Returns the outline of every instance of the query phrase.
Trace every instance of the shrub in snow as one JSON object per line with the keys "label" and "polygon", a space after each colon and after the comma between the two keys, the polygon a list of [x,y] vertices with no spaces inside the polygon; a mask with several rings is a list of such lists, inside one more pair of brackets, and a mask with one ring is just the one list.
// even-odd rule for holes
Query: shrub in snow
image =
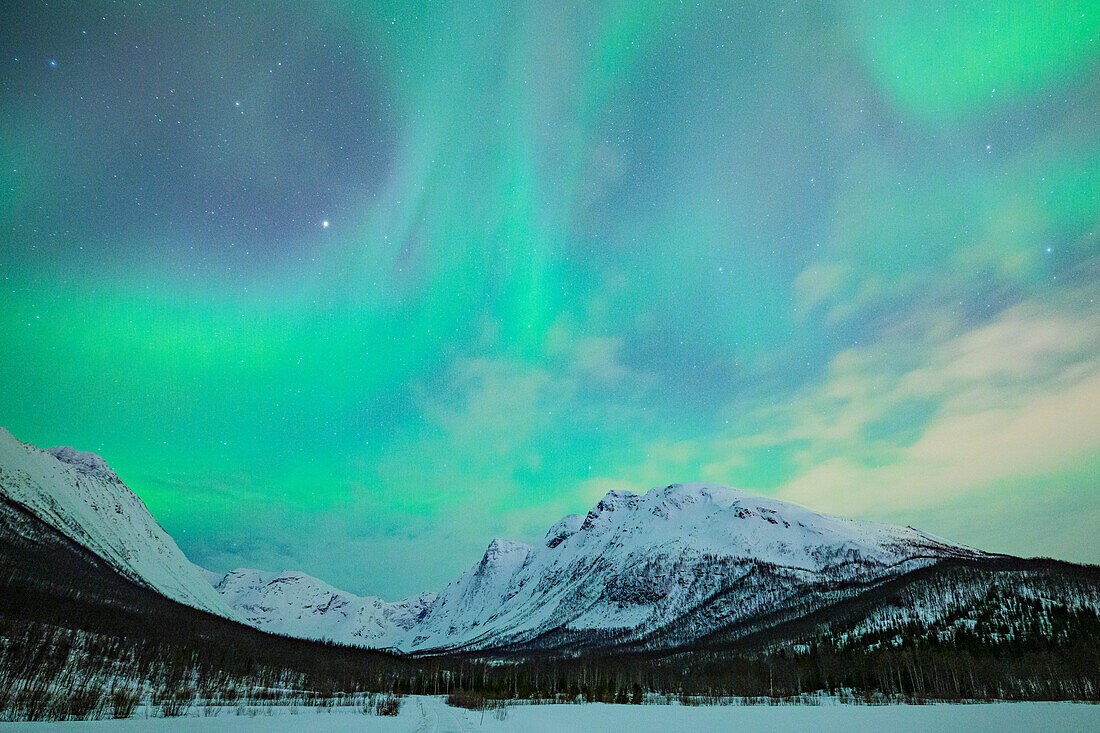
{"label": "shrub in snow", "polygon": [[125,687],[118,687],[113,689],[110,695],[111,716],[116,719],[124,719],[132,716],[140,700],[139,695],[134,691]]}

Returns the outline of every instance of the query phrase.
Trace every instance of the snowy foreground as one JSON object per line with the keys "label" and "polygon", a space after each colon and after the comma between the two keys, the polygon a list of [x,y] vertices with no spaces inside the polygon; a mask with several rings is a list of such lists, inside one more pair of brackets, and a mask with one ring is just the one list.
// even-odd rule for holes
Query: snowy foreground
{"label": "snowy foreground", "polygon": [[705,733],[723,731],[876,731],[954,731],[1007,733],[1044,730],[1066,733],[1100,731],[1100,705],[1065,703],[1005,703],[962,705],[906,705],[872,706],[831,704],[816,706],[712,706],[583,704],[579,705],[522,705],[509,707],[503,716],[498,712],[473,712],[446,706],[441,698],[415,696],[406,698],[399,716],[386,718],[364,715],[359,708],[296,708],[282,707],[241,709],[227,708],[215,716],[172,718],[145,718],[142,711],[130,720],[1,724],[0,729],[73,733],[85,731],[146,731],[191,733],[265,731],[289,732],[324,731],[442,732],[481,731],[514,731],[556,733],[567,731],[613,731],[617,733],[641,733],[645,731]]}

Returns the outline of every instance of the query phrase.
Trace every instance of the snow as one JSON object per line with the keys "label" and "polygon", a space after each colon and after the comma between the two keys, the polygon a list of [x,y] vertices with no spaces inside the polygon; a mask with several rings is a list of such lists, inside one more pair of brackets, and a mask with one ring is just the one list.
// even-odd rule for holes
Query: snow
{"label": "snow", "polygon": [[60,461],[73,466],[82,472],[96,474],[107,479],[113,473],[105,461],[97,455],[91,452],[78,451],[69,446],[62,446],[49,449],[45,451]]}
{"label": "snow", "polygon": [[202,576],[212,587],[216,587],[223,579],[224,576],[215,572],[209,570],[200,566],[196,566]]}
{"label": "snow", "polygon": [[228,572],[216,585],[218,591],[243,621],[266,631],[312,639],[325,639],[363,646],[387,647],[414,624],[434,600],[436,595],[429,593],[414,596],[396,603],[388,603],[376,597],[362,597],[340,590],[304,573],[293,571],[274,573],[242,568]]}
{"label": "snow", "polygon": [[544,538],[544,544],[551,548],[555,547],[570,536],[579,531],[585,520],[585,516],[580,514],[569,514],[564,517],[548,530]]}
{"label": "snow", "polygon": [[204,571],[188,561],[174,541],[157,523],[144,504],[118,477],[99,456],[67,447],[40,450],[15,438],[6,430],[0,427],[0,494],[25,506],[50,525],[105,560],[127,577],[146,584],[166,596],[186,604],[231,618],[237,617],[203,575]]}
{"label": "snow", "polygon": [[214,717],[141,718],[119,721],[5,724],[6,729],[61,733],[149,731],[168,733],[250,733],[255,730],[288,733],[312,731],[376,731],[389,733],[463,731],[551,733],[566,731],[667,731],[688,730],[697,733],[749,730],[760,733],[800,730],[827,731],[879,730],[903,733],[935,730],[1004,733],[1045,730],[1073,733],[1100,730],[1100,706],[1069,703],[1003,703],[966,705],[888,706],[864,706],[829,704],[818,706],[711,706],[586,704],[582,705],[520,705],[509,707],[502,721],[492,714],[450,708],[438,697],[406,697],[400,716],[385,718],[363,715],[357,708],[313,709],[265,708],[254,714],[237,715],[231,707]]}

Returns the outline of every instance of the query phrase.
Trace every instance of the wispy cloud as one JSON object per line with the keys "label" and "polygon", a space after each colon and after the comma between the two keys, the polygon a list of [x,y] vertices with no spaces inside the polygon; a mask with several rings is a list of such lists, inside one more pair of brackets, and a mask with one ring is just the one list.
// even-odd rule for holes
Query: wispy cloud
{"label": "wispy cloud", "polygon": [[[1028,302],[1009,308],[985,324],[960,332],[926,320],[923,330],[912,327],[871,345],[843,351],[834,357],[824,378],[786,400],[735,413],[729,429],[718,435],[675,441],[651,440],[645,460],[621,469],[620,478],[636,482],[633,487],[697,478],[758,488],[823,511],[893,520],[922,516],[939,509],[989,501],[997,486],[1019,486],[1022,480],[1068,474],[1100,455],[1100,310],[1086,293],[1054,303]],[[1100,487],[1093,483],[1075,487],[1078,503],[1100,502]],[[771,480],[759,487],[760,462],[773,462]],[[591,480],[587,486],[609,485],[606,480]],[[1017,502],[1015,497],[1003,495],[1006,506]],[[1082,548],[1061,548],[1064,553],[1079,553]]]}
{"label": "wispy cloud", "polygon": [[[1053,471],[1100,449],[1100,365],[1096,356],[1100,333],[1100,319],[1096,312],[1064,312],[1027,304],[1009,309],[991,323],[950,338],[927,337],[924,342],[886,342],[836,356],[827,381],[790,405],[793,423],[780,437],[783,441],[806,440],[810,446],[796,458],[795,477],[780,489],[782,496],[843,512],[878,512],[934,504],[960,492],[1010,477]],[[868,428],[914,398],[934,407],[913,443],[900,443],[889,436],[871,441]],[[898,350],[916,350],[925,357],[913,368],[895,372]]]}

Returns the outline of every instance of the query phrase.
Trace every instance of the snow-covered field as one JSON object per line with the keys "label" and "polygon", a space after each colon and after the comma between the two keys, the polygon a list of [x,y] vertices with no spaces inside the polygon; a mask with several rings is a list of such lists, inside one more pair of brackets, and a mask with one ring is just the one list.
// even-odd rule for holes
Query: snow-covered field
{"label": "snow-covered field", "polygon": [[873,706],[826,704],[819,706],[708,706],[653,705],[639,706],[603,704],[512,706],[501,720],[493,712],[479,713],[449,707],[438,697],[407,697],[398,717],[382,718],[365,715],[357,708],[297,708],[295,713],[285,706],[251,711],[239,716],[231,707],[214,717],[142,718],[117,721],[0,724],[0,729],[63,733],[147,731],[177,733],[275,731],[279,733],[323,731],[358,731],[403,732],[522,731],[526,733],[559,733],[575,731],[612,731],[616,733],[642,733],[646,731],[704,733],[734,731],[874,731],[880,733],[895,731],[952,731],[1009,733],[1029,731],[1092,732],[1100,730],[1100,705],[1065,703],[1015,703],[913,706],[909,705]]}

